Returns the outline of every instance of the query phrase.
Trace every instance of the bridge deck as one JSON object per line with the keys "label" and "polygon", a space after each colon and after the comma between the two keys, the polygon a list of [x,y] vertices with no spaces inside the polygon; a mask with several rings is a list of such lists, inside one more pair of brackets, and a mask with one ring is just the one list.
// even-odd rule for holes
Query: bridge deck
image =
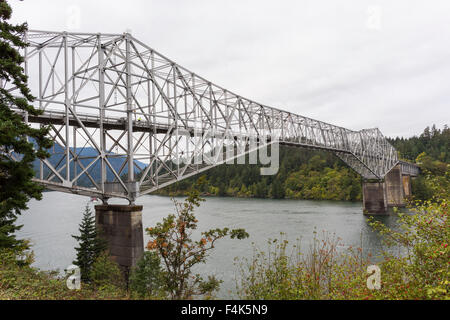
{"label": "bridge deck", "polygon": [[[126,131],[128,127],[127,117],[105,117],[101,118],[92,114],[87,114],[77,113],[77,119],[70,114],[68,122],[70,126],[80,128],[80,119],[85,127],[98,129],[102,125],[105,130],[111,130]],[[167,124],[155,123],[139,120],[133,120],[132,125],[133,132],[142,132],[156,134],[166,134],[176,130],[182,130],[192,136],[198,134],[202,135],[208,132],[208,130],[191,127],[180,126],[176,127]],[[36,116],[32,115],[27,115],[28,122],[46,125],[50,124],[63,126],[66,125],[66,114],[61,111],[53,110],[51,111],[46,111],[41,115]],[[340,148],[336,148],[332,146],[322,146],[303,142],[295,141],[298,139],[286,139],[277,141],[282,145],[301,147],[320,150],[344,153],[350,153],[349,149]],[[227,134],[231,135],[234,133],[227,133],[223,130],[215,130],[214,137],[218,138],[223,137]],[[232,137],[236,140],[243,137],[249,137],[253,136],[245,133],[240,133]],[[271,136],[267,136],[265,141],[269,144]],[[25,118],[25,112],[16,111],[19,113]],[[255,138],[259,141],[259,137]]]}

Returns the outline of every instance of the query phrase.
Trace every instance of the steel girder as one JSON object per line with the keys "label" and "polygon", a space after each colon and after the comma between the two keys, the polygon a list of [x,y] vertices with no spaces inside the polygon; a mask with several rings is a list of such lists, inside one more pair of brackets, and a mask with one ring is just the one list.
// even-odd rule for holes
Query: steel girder
{"label": "steel girder", "polygon": [[29,77],[29,85],[36,98],[36,107],[44,111],[43,115],[34,117],[24,114],[24,120],[35,126],[49,125],[56,147],[51,149],[54,161],[42,160],[35,179],[49,188],[67,192],[98,196],[102,198],[121,197],[134,201],[137,196],[151,192],[225,162],[230,163],[248,153],[275,143],[332,151],[365,179],[381,179],[398,161],[396,150],[389,144],[378,129],[354,131],[264,105],[245,98],[214,84],[177,64],[129,34],[106,34],[29,31],[25,39],[29,45],[25,51],[25,70]]}

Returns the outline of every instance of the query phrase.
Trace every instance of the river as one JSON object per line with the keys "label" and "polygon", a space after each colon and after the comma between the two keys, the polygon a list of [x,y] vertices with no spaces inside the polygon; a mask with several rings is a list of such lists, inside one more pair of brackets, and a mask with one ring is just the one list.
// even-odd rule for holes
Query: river
{"label": "river", "polygon": [[[196,211],[199,232],[217,227],[244,228],[250,235],[249,239],[241,240],[219,239],[206,264],[197,269],[202,275],[214,274],[224,281],[217,298],[232,298],[235,290],[235,280],[238,269],[233,258],[252,257],[254,244],[262,249],[267,248],[267,239],[280,238],[280,233],[286,233],[285,237],[293,243],[300,238],[302,247],[306,249],[312,238],[315,229],[319,234],[324,230],[336,234],[346,246],[363,247],[366,253],[377,255],[382,247],[381,237],[373,231],[362,212],[362,204],[347,202],[294,200],[251,199],[208,197]],[[78,227],[86,204],[89,198],[76,195],[54,192],[44,192],[42,201],[30,201],[28,210],[19,217],[18,222],[24,226],[18,233],[18,237],[30,239],[35,256],[34,266],[47,270],[62,270],[72,263],[75,257],[76,240],[70,236],[78,233]],[[150,195],[139,198],[136,204],[143,205],[143,228],[153,226],[168,214],[174,212],[174,205],[169,197],[155,196]],[[398,218],[394,215],[376,218],[391,226],[395,226]],[[127,204],[123,201],[114,199],[110,203]],[[145,244],[148,239],[145,234]],[[177,198],[180,202],[184,198]]]}

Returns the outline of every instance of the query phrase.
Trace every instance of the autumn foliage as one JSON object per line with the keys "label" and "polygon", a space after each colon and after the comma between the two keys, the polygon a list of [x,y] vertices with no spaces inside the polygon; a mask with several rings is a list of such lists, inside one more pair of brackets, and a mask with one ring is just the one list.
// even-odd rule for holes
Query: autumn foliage
{"label": "autumn foliage", "polygon": [[201,201],[205,201],[199,195],[198,189],[194,189],[188,193],[187,199],[181,203],[173,199],[175,206],[176,212],[163,219],[163,221],[146,230],[151,239],[146,246],[148,250],[156,252],[160,255],[164,270],[163,275],[166,289],[172,299],[188,299],[195,295],[209,296],[219,288],[220,282],[213,276],[209,276],[206,281],[198,274],[193,274],[192,268],[199,263],[205,263],[209,251],[213,249],[217,240],[229,236],[233,239],[243,239],[249,236],[243,229],[237,229],[231,230],[228,228],[218,229],[213,229],[201,233],[201,238],[198,240],[192,240],[192,232],[197,229],[198,222],[193,213],[194,209],[199,206]]}

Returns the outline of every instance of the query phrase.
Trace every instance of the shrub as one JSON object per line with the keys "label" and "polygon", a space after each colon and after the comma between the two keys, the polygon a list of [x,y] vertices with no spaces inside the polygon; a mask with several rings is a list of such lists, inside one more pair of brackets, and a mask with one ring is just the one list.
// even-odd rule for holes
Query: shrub
{"label": "shrub", "polygon": [[363,256],[362,249],[349,248],[343,253],[339,253],[337,249],[341,244],[341,239],[324,231],[320,239],[314,231],[314,237],[308,252],[304,255],[301,251],[299,244],[292,246],[291,253],[287,252],[289,244],[282,233],[281,239],[268,240],[268,249],[264,251],[255,248],[253,257],[251,261],[247,259],[238,260],[239,274],[237,281],[237,292],[239,297],[243,299],[268,299],[275,300],[280,299],[285,300],[308,299],[350,299],[361,298],[370,293],[366,286],[366,268],[371,262]]}
{"label": "shrub", "polygon": [[81,290],[69,290],[66,285],[66,279],[59,276],[57,271],[41,271],[17,260],[17,253],[11,250],[0,250],[0,300],[20,299],[21,300],[66,300],[97,299],[124,299],[128,298],[127,293],[120,288],[110,286],[108,291],[104,290],[99,290],[91,285],[82,284]]}
{"label": "shrub", "polygon": [[400,231],[391,230],[379,222],[372,221],[371,225],[383,235],[388,246],[397,246],[403,249],[404,254],[400,256],[395,256],[388,252],[384,254],[385,258],[381,266],[385,284],[384,289],[376,293],[379,298],[434,299],[450,299],[450,224],[448,212],[448,200],[443,200],[439,203],[434,203],[430,201],[425,202],[414,209],[415,214],[411,215],[405,214],[400,214],[400,222],[402,227]]}
{"label": "shrub", "polygon": [[196,241],[192,240],[192,233],[197,227],[198,220],[194,216],[193,211],[204,199],[200,198],[198,189],[194,189],[189,194],[185,202],[181,203],[174,200],[176,210],[176,214],[172,214],[165,218],[155,226],[146,230],[151,239],[146,246],[148,250],[158,253],[164,267],[163,277],[164,281],[164,285],[169,295],[173,299],[188,299],[195,295],[201,295],[210,296],[218,289],[220,282],[213,276],[208,277],[208,280],[204,280],[199,274],[193,274],[192,268],[198,264],[206,262],[208,252],[213,249],[216,241],[221,238],[228,236],[232,238],[242,239],[248,237],[248,234],[242,229],[229,230],[228,228],[220,229],[214,229],[203,232],[200,240]]}
{"label": "shrub", "polygon": [[364,258],[363,250],[350,248],[342,253],[337,252],[337,247],[341,245],[338,238],[331,237],[325,232],[321,239],[315,237],[308,253],[303,254],[298,246],[294,246],[294,253],[287,254],[288,241],[270,240],[268,251],[256,250],[252,260],[242,259],[239,265],[240,277],[237,281],[237,289],[240,297],[246,299],[450,299],[450,230],[448,210],[448,200],[442,198],[438,203],[428,201],[419,205],[414,210],[416,214],[399,214],[400,231],[392,230],[373,218],[370,223],[374,229],[380,232],[388,249],[395,246],[397,255],[388,250],[382,253],[382,260],[377,264],[381,271],[381,288],[377,290],[369,290],[366,285],[368,276],[366,270],[371,263],[369,258]]}
{"label": "shrub", "polygon": [[93,285],[98,288],[102,288],[104,289],[110,287],[110,286],[120,288],[124,287],[125,285],[123,274],[118,264],[112,260],[108,252],[104,251],[103,253],[99,255],[92,265],[89,275]]}
{"label": "shrub", "polygon": [[130,288],[131,292],[136,294],[138,297],[143,298],[147,297],[151,298],[156,297],[165,297],[163,276],[162,272],[161,261],[157,253],[147,251],[137,263],[136,267],[132,271],[130,277]]}

